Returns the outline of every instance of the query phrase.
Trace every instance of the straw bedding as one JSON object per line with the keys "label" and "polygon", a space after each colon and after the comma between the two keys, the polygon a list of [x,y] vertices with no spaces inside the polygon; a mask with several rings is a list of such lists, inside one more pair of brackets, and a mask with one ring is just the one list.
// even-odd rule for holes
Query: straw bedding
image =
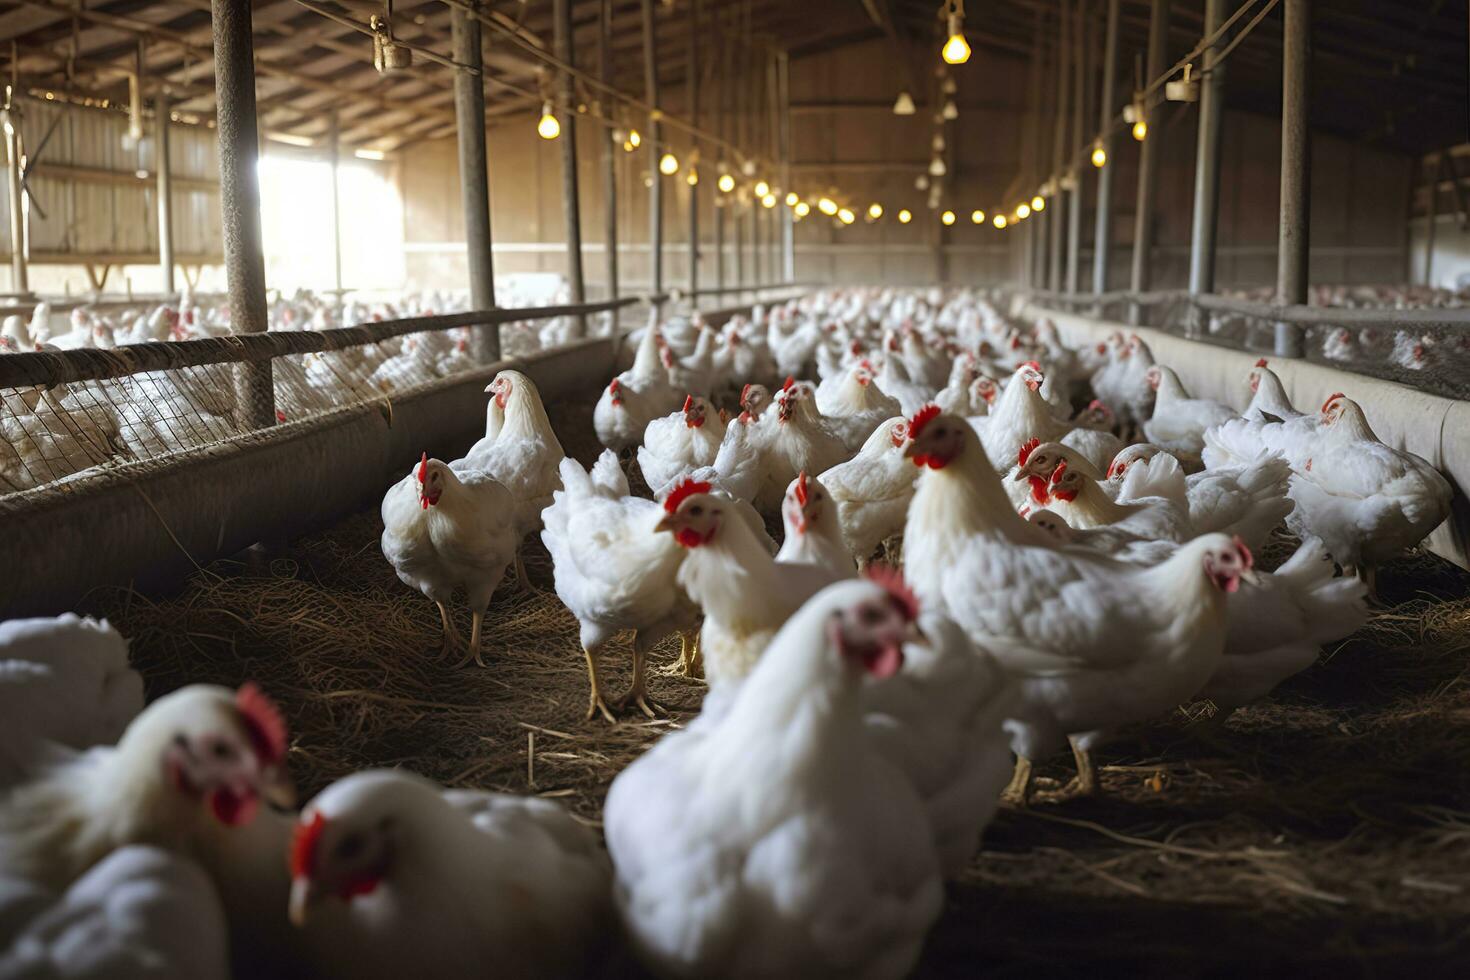
{"label": "straw bedding", "polygon": [[[1265,701],[1238,712],[1222,730],[1193,724],[1184,712],[1128,733],[1101,753],[1104,796],[1070,800],[1057,791],[1071,775],[1070,758],[1040,768],[1042,793],[1029,811],[1002,810],[930,939],[921,976],[1116,974],[1180,977],[1348,968],[1356,974],[1462,974],[1470,955],[1470,576],[1426,554],[1413,553],[1383,570],[1378,583],[1385,606],[1363,630]],[[584,722],[588,687],[575,621],[554,596],[549,558],[537,541],[525,555],[535,592],[503,584],[485,622],[487,669],[438,664],[439,624],[434,604],[401,585],[377,548],[381,524],[374,509],[275,552],[216,562],[165,597],[118,589],[94,594],[91,611],[107,614],[127,636],[152,696],[196,680],[233,684],[254,677],[282,704],[292,729],[291,767],[304,798],[339,776],[366,766],[403,766],[450,785],[544,794],[595,824],[609,781],[648,744],[698,711],[702,687],[673,673],[677,639],[658,650],[651,691],[669,718]],[[595,457],[588,405],[573,405],[551,412],[569,452],[586,462]],[[613,691],[631,676],[625,637],[603,660]],[[1285,540],[1268,550],[1267,565],[1290,552]],[[468,635],[468,614],[460,609],[458,627]],[[621,958],[608,973],[631,972]]]}

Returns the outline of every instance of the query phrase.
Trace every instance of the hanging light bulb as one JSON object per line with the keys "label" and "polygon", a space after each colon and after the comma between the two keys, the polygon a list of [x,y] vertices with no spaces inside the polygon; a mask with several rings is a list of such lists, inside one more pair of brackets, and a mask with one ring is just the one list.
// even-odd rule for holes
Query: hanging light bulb
{"label": "hanging light bulb", "polygon": [[869,206],[867,213],[870,220],[876,220],[882,217],[884,210],[881,204],[875,202]]}
{"label": "hanging light bulb", "polygon": [[996,229],[1004,229],[1008,223],[1004,214],[996,214],[993,219],[993,224]]}
{"label": "hanging light bulb", "polygon": [[896,99],[892,110],[895,115],[906,116],[915,114],[916,108],[913,98],[907,90],[901,90]]}
{"label": "hanging light bulb", "polygon": [[1096,168],[1101,168],[1107,164],[1107,154],[1105,149],[1100,143],[1095,145],[1091,152],[1091,163]]}
{"label": "hanging light bulb", "polygon": [[761,197],[761,204],[768,209],[774,208],[777,202],[777,197],[773,194],[769,192],[762,196]]}
{"label": "hanging light bulb", "polygon": [[970,58],[972,51],[963,34],[963,25],[962,2],[956,0],[948,16],[948,37],[941,51],[941,56],[944,62],[951,65],[965,64]]}
{"label": "hanging light bulb", "polygon": [[927,174],[920,174],[915,180],[915,188],[919,190],[926,190],[929,188],[930,182]]}
{"label": "hanging light bulb", "polygon": [[912,219],[912,213],[907,209],[901,209],[897,216],[900,223],[903,224],[908,224]]}
{"label": "hanging light bulb", "polygon": [[763,198],[770,193],[770,185],[764,180],[758,180],[754,187],[754,192],[757,197]]}
{"label": "hanging light bulb", "polygon": [[659,169],[662,174],[666,176],[671,176],[677,173],[679,169],[679,163],[676,157],[670,152],[665,152],[661,157],[659,163]]}
{"label": "hanging light bulb", "polygon": [[789,207],[795,207],[799,200],[799,196],[794,192],[788,192],[785,197],[785,204]]}
{"label": "hanging light bulb", "polygon": [[537,128],[538,135],[545,140],[555,140],[560,135],[561,129],[559,121],[554,113],[551,101],[546,101],[543,106],[543,113],[538,123]]}
{"label": "hanging light bulb", "polygon": [[943,133],[936,133],[931,142],[931,146],[934,153],[942,153],[946,147],[946,141]]}
{"label": "hanging light bulb", "polygon": [[850,225],[854,223],[856,218],[855,214],[851,209],[843,208],[838,213],[838,217],[841,222],[846,225]]}
{"label": "hanging light bulb", "polygon": [[1023,202],[1016,208],[1016,214],[1019,219],[1023,220],[1029,217],[1031,213],[1031,208],[1027,203]]}
{"label": "hanging light bulb", "polygon": [[699,179],[697,168],[692,165],[691,166],[686,177],[687,184],[692,187],[697,186]]}
{"label": "hanging light bulb", "polygon": [[626,141],[629,151],[637,149],[641,144],[641,137],[636,129],[630,129]]}
{"label": "hanging light bulb", "polygon": [[829,198],[824,197],[818,200],[818,210],[823,214],[829,216],[833,216],[837,214],[839,209],[837,204]]}
{"label": "hanging light bulb", "polygon": [[984,211],[980,209],[976,209],[971,212],[970,218],[973,224],[979,225],[984,223],[986,216]]}
{"label": "hanging light bulb", "polygon": [[944,210],[941,215],[941,220],[944,225],[949,226],[954,224],[956,220],[956,214],[951,210]]}
{"label": "hanging light bulb", "polygon": [[794,214],[799,218],[804,218],[810,213],[811,207],[806,201],[798,201],[794,207]]}
{"label": "hanging light bulb", "polygon": [[942,111],[942,119],[950,121],[957,119],[959,115],[956,103],[951,97],[945,101]]}
{"label": "hanging light bulb", "polygon": [[718,189],[722,192],[727,194],[731,192],[735,189],[735,180],[732,175],[727,173],[721,175],[717,182]]}
{"label": "hanging light bulb", "polygon": [[946,165],[941,157],[936,156],[931,161],[929,168],[929,175],[937,177],[941,177],[945,175],[947,171]]}
{"label": "hanging light bulb", "polygon": [[1046,206],[1045,198],[1040,195],[1033,196],[1031,203],[1031,210],[1038,213],[1044,211]]}
{"label": "hanging light bulb", "polygon": [[1141,142],[1147,138],[1148,127],[1147,123],[1144,119],[1140,119],[1133,124],[1132,131],[1132,135],[1135,140]]}

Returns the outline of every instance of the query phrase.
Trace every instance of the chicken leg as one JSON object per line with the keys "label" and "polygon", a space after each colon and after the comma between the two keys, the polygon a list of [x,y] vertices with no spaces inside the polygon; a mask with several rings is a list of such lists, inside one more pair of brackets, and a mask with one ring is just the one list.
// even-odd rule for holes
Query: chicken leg
{"label": "chicken leg", "polygon": [[629,690],[617,703],[618,710],[624,710],[630,703],[635,705],[650,719],[655,718],[662,708],[648,700],[646,692],[646,652],[639,641],[639,635],[635,634],[633,648],[633,679]]}
{"label": "chicken leg", "polygon": [[515,572],[518,585],[522,590],[534,592],[537,591],[529,579],[521,554],[517,551],[514,561]]}
{"label": "chicken leg", "polygon": [[681,674],[687,678],[698,678],[702,676],[700,660],[699,641],[700,635],[698,631],[692,634],[688,632],[681,632],[681,649],[679,663]]}
{"label": "chicken leg", "polygon": [[1015,806],[1028,806],[1033,777],[1032,761],[1017,755],[1013,776],[1002,795],[1003,801]]}
{"label": "chicken leg", "polygon": [[1088,750],[1082,747],[1077,737],[1068,736],[1073,753],[1077,769],[1077,775],[1072,787],[1072,795],[1085,796],[1096,794],[1098,787],[1096,768]]}
{"label": "chicken leg", "polygon": [[481,647],[481,638],[482,626],[485,610],[475,610],[472,614],[472,631],[469,646],[463,659],[456,665],[456,669],[463,667],[472,660],[481,667],[487,667],[482,658]]}
{"label": "chicken leg", "polygon": [[583,645],[587,663],[591,690],[590,689],[589,706],[585,719],[589,722],[600,712],[607,722],[616,724],[616,720],[603,698],[601,691],[598,660],[600,652],[600,644],[596,652],[590,647]]}
{"label": "chicken leg", "polygon": [[458,643],[448,611],[444,603],[436,601],[441,618],[443,630],[443,642],[440,653],[436,660],[443,661],[458,649]]}

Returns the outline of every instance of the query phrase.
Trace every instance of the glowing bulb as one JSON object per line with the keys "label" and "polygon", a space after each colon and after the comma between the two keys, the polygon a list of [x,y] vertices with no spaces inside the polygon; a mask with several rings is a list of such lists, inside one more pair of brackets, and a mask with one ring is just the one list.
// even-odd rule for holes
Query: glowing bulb
{"label": "glowing bulb", "polygon": [[941,220],[944,225],[949,226],[954,224],[956,220],[956,214],[951,210],[945,210],[941,215]]}
{"label": "glowing bulb", "polygon": [[1091,152],[1091,163],[1096,168],[1101,168],[1107,164],[1107,154],[1105,149],[1100,145],[1096,145]]}
{"label": "glowing bulb", "polygon": [[1016,212],[1017,217],[1023,220],[1029,217],[1031,213],[1031,209],[1029,205],[1023,202],[1017,207]]}
{"label": "glowing bulb", "polygon": [[897,216],[900,223],[903,224],[908,224],[912,219],[912,213],[907,209],[901,209]]}
{"label": "glowing bulb", "polygon": [[1135,140],[1141,142],[1145,140],[1147,136],[1148,128],[1147,121],[1140,119],[1132,126],[1132,135]]}
{"label": "glowing bulb", "polygon": [[666,152],[661,157],[659,163],[659,171],[666,176],[671,176],[678,172],[679,166],[678,160],[672,153]]}
{"label": "glowing bulb", "polygon": [[1008,224],[1006,217],[1002,214],[996,214],[993,219],[993,224],[996,229],[1004,229]]}
{"label": "glowing bulb", "polygon": [[775,207],[777,200],[774,194],[767,193],[761,197],[761,202],[764,207],[768,209]]}
{"label": "glowing bulb", "polygon": [[795,207],[799,200],[798,195],[794,192],[788,192],[785,197],[785,204],[789,207]]}
{"label": "glowing bulb", "polygon": [[963,34],[961,18],[957,15],[952,13],[949,18],[948,29],[949,36],[941,51],[941,56],[944,62],[951,65],[965,64],[971,56],[972,51]]}
{"label": "glowing bulb", "polygon": [[844,207],[838,213],[838,218],[843,224],[850,225],[854,223],[856,217],[853,211]]}
{"label": "glowing bulb", "polygon": [[818,210],[823,214],[829,216],[835,216],[838,212],[838,205],[829,198],[823,197],[818,201]]}
{"label": "glowing bulb", "polygon": [[636,129],[630,129],[626,141],[632,149],[637,149],[641,144],[641,137]]}
{"label": "glowing bulb", "polygon": [[1031,210],[1034,212],[1041,212],[1045,210],[1046,204],[1045,198],[1039,195],[1033,197],[1031,204]]}
{"label": "glowing bulb", "polygon": [[811,209],[809,204],[804,201],[798,201],[794,208],[794,212],[797,217],[805,217],[809,214]]}
{"label": "glowing bulb", "polygon": [[692,166],[691,167],[686,177],[687,184],[692,187],[697,186],[699,179],[697,169]]}
{"label": "glowing bulb", "polygon": [[972,223],[978,225],[984,223],[986,216],[984,210],[977,209],[972,211],[970,216]]}
{"label": "glowing bulb", "polygon": [[875,220],[881,218],[884,212],[881,204],[875,202],[869,206],[867,213],[870,219]]}
{"label": "glowing bulb", "polygon": [[735,188],[735,180],[732,175],[727,173],[720,176],[717,182],[718,189],[724,193],[731,193]]}
{"label": "glowing bulb", "polygon": [[896,99],[892,110],[895,115],[905,116],[915,114],[916,110],[916,106],[912,97],[908,91],[904,90],[899,93]]}
{"label": "glowing bulb", "polygon": [[757,197],[763,198],[770,193],[770,186],[764,179],[756,182],[754,188],[754,192]]}
{"label": "glowing bulb", "polygon": [[955,101],[951,98],[945,101],[942,111],[942,119],[950,121],[957,119],[959,114]]}
{"label": "glowing bulb", "polygon": [[538,123],[537,128],[538,135],[545,140],[554,140],[560,135],[561,129],[559,121],[554,113],[550,102],[546,102],[543,107],[543,114]]}
{"label": "glowing bulb", "polygon": [[946,165],[941,157],[936,156],[931,161],[929,168],[929,174],[936,177],[944,176],[947,171]]}

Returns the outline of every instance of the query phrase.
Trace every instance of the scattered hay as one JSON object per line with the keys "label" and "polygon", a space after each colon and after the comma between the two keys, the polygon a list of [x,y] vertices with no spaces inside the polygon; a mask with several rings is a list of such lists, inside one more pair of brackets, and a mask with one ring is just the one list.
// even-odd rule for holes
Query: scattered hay
{"label": "scattered hay", "polygon": [[[1470,952],[1470,692],[1465,681],[1470,625],[1470,576],[1417,552],[1381,571],[1380,588],[1390,608],[1265,702],[1241,710],[1215,735],[1189,729],[1184,713],[1126,733],[1101,753],[1104,797],[1072,800],[1058,791],[1072,775],[1069,759],[1040,767],[1042,798],[1028,811],[1002,810],[928,945],[922,976],[973,976],[979,964],[995,975],[1113,973],[1176,977],[1239,972],[1278,973],[1305,964],[1434,973]],[[534,593],[508,581],[498,592],[485,625],[487,669],[436,664],[440,627],[434,605],[401,584],[378,551],[378,514],[369,511],[264,559],[217,562],[165,599],[114,589],[94,603],[127,635],[151,696],[197,680],[233,685],[252,677],[281,702],[292,730],[291,767],[306,796],[346,773],[369,766],[403,766],[450,785],[539,793],[595,823],[609,781],[657,737],[691,717],[702,697],[702,685],[674,675],[677,639],[658,649],[650,691],[671,715],[653,722],[632,715],[617,726],[585,721],[588,688],[575,622],[554,596],[549,558],[536,541],[525,554]],[[605,660],[611,687],[628,683],[627,637]],[[590,433],[589,407],[562,409],[559,431]],[[1273,567],[1291,553],[1291,540],[1263,548],[1263,565]],[[566,448],[585,463],[596,456],[586,437]],[[460,608],[456,626],[468,636],[468,615]]]}

